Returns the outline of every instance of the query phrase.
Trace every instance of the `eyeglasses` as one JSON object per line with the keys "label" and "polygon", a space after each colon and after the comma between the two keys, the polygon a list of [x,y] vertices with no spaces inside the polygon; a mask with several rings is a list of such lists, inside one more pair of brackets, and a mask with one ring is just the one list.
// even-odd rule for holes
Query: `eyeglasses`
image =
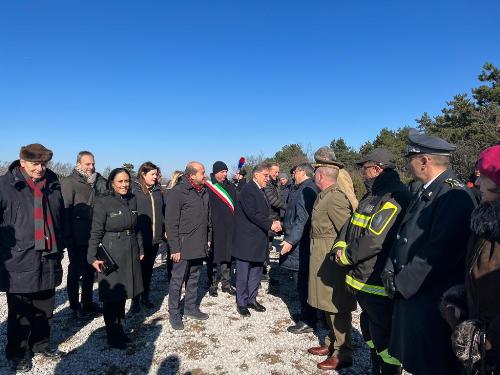
{"label": "eyeglasses", "polygon": [[375,165],[370,165],[366,166],[362,166],[362,169],[365,171],[371,168],[374,168],[378,166]]}

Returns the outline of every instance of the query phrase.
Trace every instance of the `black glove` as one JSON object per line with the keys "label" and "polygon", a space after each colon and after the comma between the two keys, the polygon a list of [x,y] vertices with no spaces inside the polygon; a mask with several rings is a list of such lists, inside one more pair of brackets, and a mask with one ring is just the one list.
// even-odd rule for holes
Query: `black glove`
{"label": "black glove", "polygon": [[381,274],[381,278],[384,286],[384,288],[389,298],[393,299],[394,298],[395,298],[398,293],[398,291],[395,282],[395,276],[393,270],[389,270],[385,269]]}

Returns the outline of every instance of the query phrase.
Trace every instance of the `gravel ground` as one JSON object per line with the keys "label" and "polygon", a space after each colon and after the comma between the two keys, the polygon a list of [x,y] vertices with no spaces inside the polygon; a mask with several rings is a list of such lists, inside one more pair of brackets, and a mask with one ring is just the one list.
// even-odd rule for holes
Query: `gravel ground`
{"label": "gravel ground", "polygon": [[[268,308],[264,313],[252,313],[251,318],[241,318],[236,311],[234,297],[220,292],[218,297],[209,297],[206,274],[202,274],[199,291],[202,311],[209,313],[211,318],[205,321],[185,320],[185,331],[173,331],[168,324],[166,267],[158,257],[153,278],[153,288],[151,299],[158,306],[132,316],[127,313],[126,328],[133,341],[129,349],[123,351],[107,348],[103,318],[99,317],[87,322],[78,322],[72,318],[64,283],[57,289],[55,310],[52,332],[52,341],[69,354],[57,361],[34,357],[32,374],[231,374],[243,373],[254,374],[323,374],[315,367],[319,358],[308,354],[306,350],[324,340],[327,331],[323,325],[315,333],[298,335],[289,334],[285,329],[293,323],[291,317],[299,312],[299,305],[295,302],[296,296],[290,285],[288,274],[273,264],[271,271],[278,280],[277,285],[262,282],[258,300]],[[353,329],[354,364],[350,369],[340,370],[340,374],[370,374],[369,352],[359,333],[359,311],[354,314]],[[7,308],[5,293],[0,293],[0,346],[3,350],[5,343]],[[12,374],[3,359],[0,363],[0,374]],[[67,269],[67,257],[63,265]]]}

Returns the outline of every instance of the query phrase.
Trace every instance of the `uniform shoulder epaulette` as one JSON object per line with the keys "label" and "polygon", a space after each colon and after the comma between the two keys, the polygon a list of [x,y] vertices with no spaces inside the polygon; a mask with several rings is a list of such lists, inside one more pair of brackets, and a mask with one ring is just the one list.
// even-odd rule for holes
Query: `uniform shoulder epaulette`
{"label": "uniform shoulder epaulette", "polygon": [[444,183],[448,184],[451,188],[460,189],[460,188],[464,188],[465,186],[462,182],[457,179],[453,178],[449,178],[445,180],[444,179]]}

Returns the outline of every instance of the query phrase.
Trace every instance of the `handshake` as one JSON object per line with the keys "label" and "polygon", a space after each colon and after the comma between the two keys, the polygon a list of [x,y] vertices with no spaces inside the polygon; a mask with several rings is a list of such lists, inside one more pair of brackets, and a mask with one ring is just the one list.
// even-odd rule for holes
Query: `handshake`
{"label": "handshake", "polygon": [[282,227],[280,221],[276,220],[272,222],[271,231],[277,233],[282,231]]}

